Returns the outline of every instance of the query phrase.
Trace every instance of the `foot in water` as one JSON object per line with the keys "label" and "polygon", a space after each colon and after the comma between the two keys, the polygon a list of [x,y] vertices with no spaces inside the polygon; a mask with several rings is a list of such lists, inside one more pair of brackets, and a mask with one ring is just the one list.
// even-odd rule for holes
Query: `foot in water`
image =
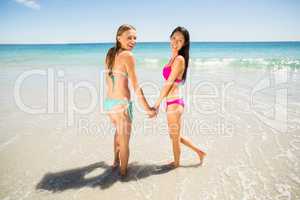
{"label": "foot in water", "polygon": [[208,155],[204,152],[200,150],[197,152],[197,153],[199,157],[200,161],[200,165],[204,164],[203,163],[204,158]]}

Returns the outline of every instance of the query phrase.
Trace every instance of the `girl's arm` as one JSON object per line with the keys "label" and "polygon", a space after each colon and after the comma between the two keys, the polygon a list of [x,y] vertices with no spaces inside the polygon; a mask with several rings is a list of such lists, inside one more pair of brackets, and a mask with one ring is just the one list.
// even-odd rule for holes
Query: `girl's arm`
{"label": "girl's arm", "polygon": [[160,95],[156,102],[154,106],[154,108],[158,109],[160,106],[161,102],[169,93],[171,89],[172,88],[175,81],[180,74],[182,74],[182,73],[184,69],[184,63],[185,61],[183,57],[181,56],[177,56],[172,67],[172,69],[170,75],[167,80],[166,80],[162,89],[160,93]]}
{"label": "girl's arm", "polygon": [[135,68],[135,60],[133,54],[130,52],[123,53],[125,53],[124,57],[128,74],[129,79],[131,83],[135,93],[137,95],[139,103],[141,104],[144,109],[144,110],[148,112],[148,113],[153,111],[150,107],[146,99],[145,98],[142,88],[141,89],[138,83],[138,80]]}

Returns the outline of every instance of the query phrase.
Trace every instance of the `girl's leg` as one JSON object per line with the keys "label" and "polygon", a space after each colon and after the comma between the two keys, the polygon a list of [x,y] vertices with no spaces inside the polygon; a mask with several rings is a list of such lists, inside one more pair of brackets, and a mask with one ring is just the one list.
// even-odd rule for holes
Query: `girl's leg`
{"label": "girl's leg", "polygon": [[178,167],[180,164],[180,155],[181,151],[180,144],[180,132],[181,124],[182,106],[175,104],[171,105],[170,104],[167,108],[167,117],[169,132],[172,143],[173,150],[174,162],[172,163],[170,163],[174,165],[174,167]]}
{"label": "girl's leg", "polygon": [[204,152],[192,143],[192,141],[187,138],[183,136],[180,137],[180,142],[184,144],[185,145],[190,148],[198,154],[200,161],[201,165],[203,161],[203,160],[206,155],[206,153]]}
{"label": "girl's leg", "polygon": [[108,115],[111,121],[116,129],[114,137],[114,144],[113,148],[114,152],[114,159],[113,163],[112,168],[116,168],[119,164],[119,140],[117,130],[117,125],[116,121],[118,117],[118,115],[111,111]]}
{"label": "girl's leg", "polygon": [[120,162],[120,174],[123,176],[125,176],[127,172],[127,169],[129,157],[129,145],[131,129],[131,122],[127,114],[128,113],[122,113],[118,120],[117,121],[117,132],[119,140],[119,146],[120,152],[119,150]]}
{"label": "girl's leg", "polygon": [[112,167],[114,168],[118,166],[120,161],[119,160],[119,150],[120,152],[119,145],[119,139],[118,134],[116,129],[114,137],[114,162]]}

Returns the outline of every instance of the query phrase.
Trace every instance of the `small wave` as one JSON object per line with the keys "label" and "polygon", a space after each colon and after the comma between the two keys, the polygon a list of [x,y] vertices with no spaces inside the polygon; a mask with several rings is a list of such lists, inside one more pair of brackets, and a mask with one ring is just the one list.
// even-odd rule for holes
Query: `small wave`
{"label": "small wave", "polygon": [[210,59],[206,59],[196,58],[195,60],[191,59],[191,63],[197,66],[224,66],[229,64],[237,60],[233,58],[213,59],[215,58]]}
{"label": "small wave", "polygon": [[141,65],[146,68],[160,68],[163,64],[163,60],[156,58],[145,58],[141,60],[137,63],[140,65]]}
{"label": "small wave", "polygon": [[150,63],[151,64],[160,62],[159,61],[159,59],[151,58],[145,58],[144,61],[146,63]]}
{"label": "small wave", "polygon": [[236,67],[257,68],[263,68],[267,67],[278,68],[286,68],[284,67],[293,68],[300,68],[300,59],[294,59],[284,58],[280,59],[260,58],[194,58],[196,59],[191,59],[191,64],[196,66],[197,67],[220,67],[229,66]]}

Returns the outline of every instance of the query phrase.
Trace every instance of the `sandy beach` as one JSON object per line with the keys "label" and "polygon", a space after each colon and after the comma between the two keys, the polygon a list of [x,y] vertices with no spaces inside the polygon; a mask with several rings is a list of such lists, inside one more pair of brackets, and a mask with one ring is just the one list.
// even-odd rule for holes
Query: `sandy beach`
{"label": "sandy beach", "polygon": [[[30,199],[118,199],[239,199],[300,199],[300,134],[300,86],[300,74],[298,69],[286,68],[245,68],[223,65],[228,61],[220,60],[209,64],[193,59],[184,92],[187,104],[183,119],[184,126],[182,132],[209,154],[200,167],[197,155],[182,146],[181,167],[174,170],[166,165],[172,158],[171,145],[167,130],[165,113],[163,107],[156,119],[148,119],[135,103],[134,110],[134,122],[130,145],[129,175],[124,179],[110,168],[113,158],[112,144],[114,131],[105,113],[101,112],[101,94],[102,82],[98,67],[93,65],[86,70],[82,67],[75,70],[70,67],[50,67],[56,75],[63,68],[64,75],[56,76],[55,85],[54,112],[48,107],[46,113],[32,114],[22,111],[15,101],[14,89],[16,81],[22,72],[33,69],[24,65],[21,71],[9,66],[1,71],[1,94],[0,195],[1,200]],[[70,103],[67,91],[62,96],[57,95],[59,83],[65,83],[63,92],[68,90],[68,83],[77,84],[82,79],[94,87],[98,97],[96,106],[88,114],[72,113],[72,121],[69,114]],[[47,107],[47,76],[34,76],[23,82],[21,96],[23,103],[35,109]],[[139,78],[144,85],[145,95],[152,104],[154,102],[157,92],[154,86],[161,86],[160,67],[152,69],[146,67],[138,69]],[[91,94],[85,89],[78,88],[73,96],[76,107],[81,109],[88,107],[91,101]],[[62,112],[58,112],[60,97],[64,97]],[[49,66],[40,66],[39,69],[48,73]]]}

